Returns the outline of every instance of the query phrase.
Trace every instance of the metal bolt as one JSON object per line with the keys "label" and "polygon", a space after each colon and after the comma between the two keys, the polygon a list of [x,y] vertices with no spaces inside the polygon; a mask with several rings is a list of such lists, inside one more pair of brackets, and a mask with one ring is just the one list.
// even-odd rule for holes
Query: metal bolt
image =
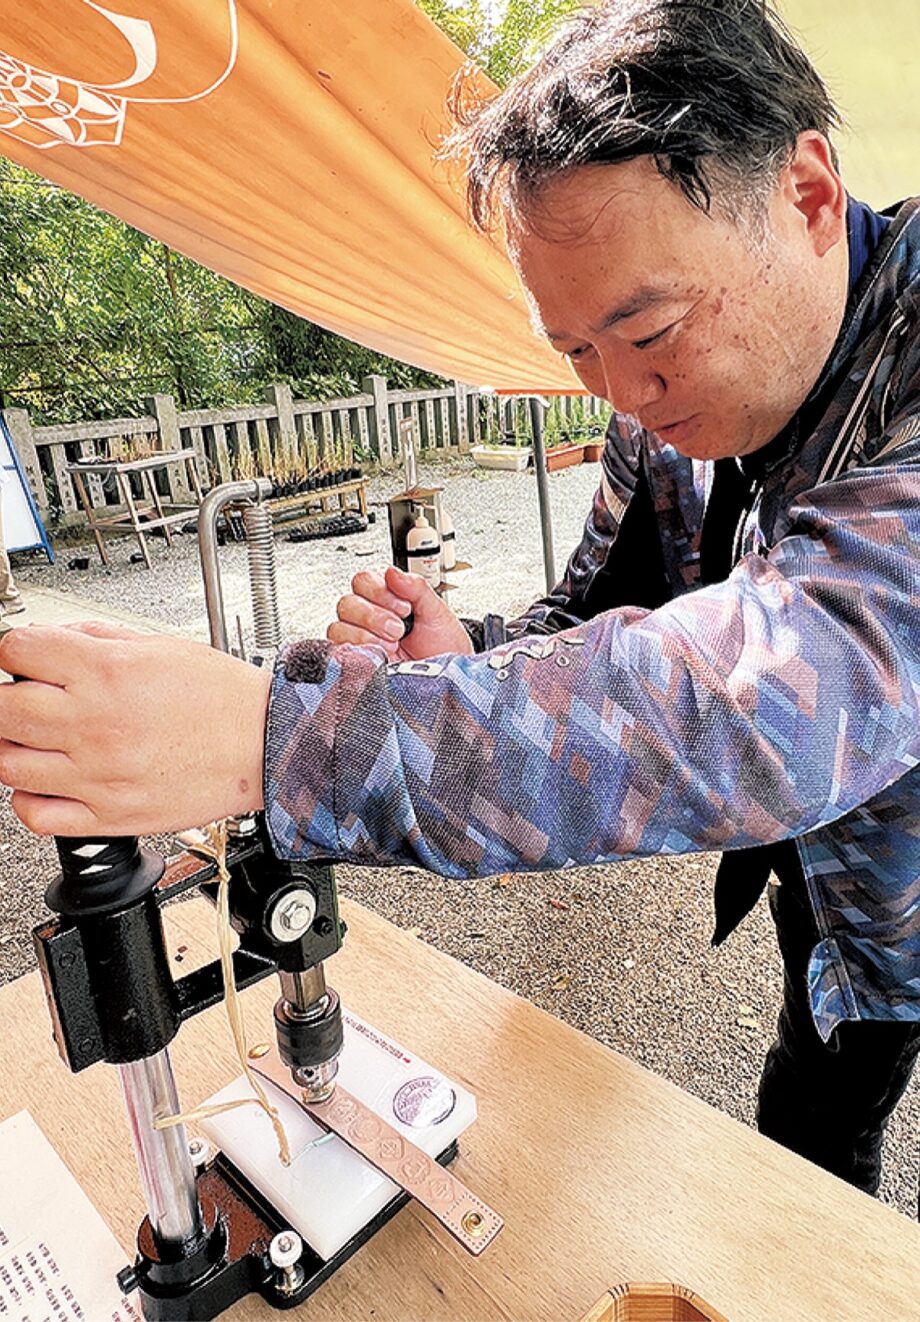
{"label": "metal bolt", "polygon": [[291,902],[280,915],[280,922],[288,931],[299,932],[309,924],[310,907],[298,902]]}
{"label": "metal bolt", "polygon": [[192,1137],[188,1143],[188,1149],[194,1169],[197,1171],[203,1168],[207,1163],[211,1154],[211,1148],[209,1143],[205,1140],[199,1137]]}
{"label": "metal bolt", "polygon": [[303,1248],[303,1240],[294,1230],[285,1230],[275,1235],[269,1247],[269,1257],[274,1267],[278,1269],[278,1275],[276,1279],[276,1288],[282,1295],[291,1295],[300,1287],[305,1277],[305,1272],[299,1261]]}
{"label": "metal bolt", "polygon": [[287,942],[297,939],[310,927],[316,914],[316,898],[311,890],[303,888],[286,893],[275,906],[270,917],[270,928],[272,936],[279,942]]}

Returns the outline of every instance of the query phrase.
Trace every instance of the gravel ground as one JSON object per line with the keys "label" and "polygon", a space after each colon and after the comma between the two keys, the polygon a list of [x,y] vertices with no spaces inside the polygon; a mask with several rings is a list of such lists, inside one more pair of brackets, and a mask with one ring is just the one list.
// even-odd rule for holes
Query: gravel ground
{"label": "gravel ground", "polygon": [[[483,881],[451,881],[414,869],[373,870],[343,865],[338,872],[341,890],[578,1028],[748,1124],[752,1123],[756,1085],[780,1001],[780,963],[765,903],[718,952],[709,948],[714,857],[702,855]],[[515,613],[541,592],[543,580],[534,475],[485,474],[462,459],[422,467],[420,481],[444,484],[457,531],[458,556],[475,566],[458,576],[451,602],[460,614]],[[54,567],[20,560],[16,577],[162,621],[204,640],[207,632],[195,538],[182,537],[170,551],[154,541],[154,571],[129,563],[132,541],[111,542],[112,566],[105,571],[92,550],[90,571],[69,572],[67,551]],[[389,562],[385,501],[402,486],[397,475],[373,480],[368,496],[379,517],[364,535],[297,544],[279,540],[277,552],[284,631],[322,635],[355,571]],[[41,897],[56,857],[51,843],[28,835],[2,801],[0,851],[5,864],[0,896],[0,983],[28,970],[34,963],[27,932],[43,912]],[[883,1198],[909,1216],[915,1214],[919,1168],[916,1135],[920,1118],[920,1076],[902,1099],[886,1140]],[[555,474],[550,483],[558,567],[576,540],[596,482],[596,468],[584,466]],[[248,593],[245,547],[231,543],[222,550],[221,566],[228,622],[239,612],[248,638]],[[169,839],[153,841],[169,851]]]}

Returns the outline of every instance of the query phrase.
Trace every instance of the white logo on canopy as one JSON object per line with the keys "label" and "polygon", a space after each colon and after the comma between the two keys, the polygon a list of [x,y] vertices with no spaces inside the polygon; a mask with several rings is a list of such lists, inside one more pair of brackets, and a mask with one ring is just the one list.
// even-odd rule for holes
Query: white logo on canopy
{"label": "white logo on canopy", "polygon": [[[170,97],[145,97],[140,89],[156,72],[159,58],[158,42],[150,21],[110,11],[95,0],[81,2],[113,25],[129,44],[135,65],[129,77],[113,83],[92,83],[54,74],[33,66],[5,52],[0,52],[0,131],[34,147],[120,145],[129,103],[179,104],[204,99],[226,80],[235,65],[238,48],[238,25],[235,0],[227,0],[229,48],[224,69],[208,86],[189,95]],[[126,89],[137,89],[126,95]]]}

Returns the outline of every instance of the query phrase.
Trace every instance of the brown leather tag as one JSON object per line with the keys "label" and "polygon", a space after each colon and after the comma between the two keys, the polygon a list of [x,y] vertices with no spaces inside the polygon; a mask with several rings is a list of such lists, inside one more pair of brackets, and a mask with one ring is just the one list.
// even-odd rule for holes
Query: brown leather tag
{"label": "brown leather tag", "polygon": [[375,1167],[429,1210],[471,1254],[478,1256],[491,1243],[504,1224],[500,1216],[465,1187],[456,1177],[340,1085],[328,1101],[320,1103],[307,1102],[288,1069],[274,1050],[251,1064],[251,1068],[289,1096],[319,1124],[339,1137]]}

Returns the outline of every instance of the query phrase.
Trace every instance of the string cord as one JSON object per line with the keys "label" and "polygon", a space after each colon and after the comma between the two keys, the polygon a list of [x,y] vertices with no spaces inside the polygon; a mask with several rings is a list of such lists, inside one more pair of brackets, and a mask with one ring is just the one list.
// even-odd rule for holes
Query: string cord
{"label": "string cord", "polygon": [[210,824],[204,829],[205,840],[195,844],[195,850],[213,859],[217,866],[219,882],[217,915],[220,956],[224,985],[227,1016],[240,1064],[255,1096],[218,1104],[199,1107],[187,1112],[156,1118],[154,1128],[163,1129],[208,1118],[242,1106],[254,1104],[260,1106],[270,1118],[278,1143],[280,1161],[287,1167],[291,1164],[290,1144],[277,1108],[271,1103],[258,1076],[254,1072],[249,1063],[245,1029],[238,990],[235,982],[231,945],[232,933],[229,908],[229,888],[230,876],[226,861],[227,839],[227,820]]}

